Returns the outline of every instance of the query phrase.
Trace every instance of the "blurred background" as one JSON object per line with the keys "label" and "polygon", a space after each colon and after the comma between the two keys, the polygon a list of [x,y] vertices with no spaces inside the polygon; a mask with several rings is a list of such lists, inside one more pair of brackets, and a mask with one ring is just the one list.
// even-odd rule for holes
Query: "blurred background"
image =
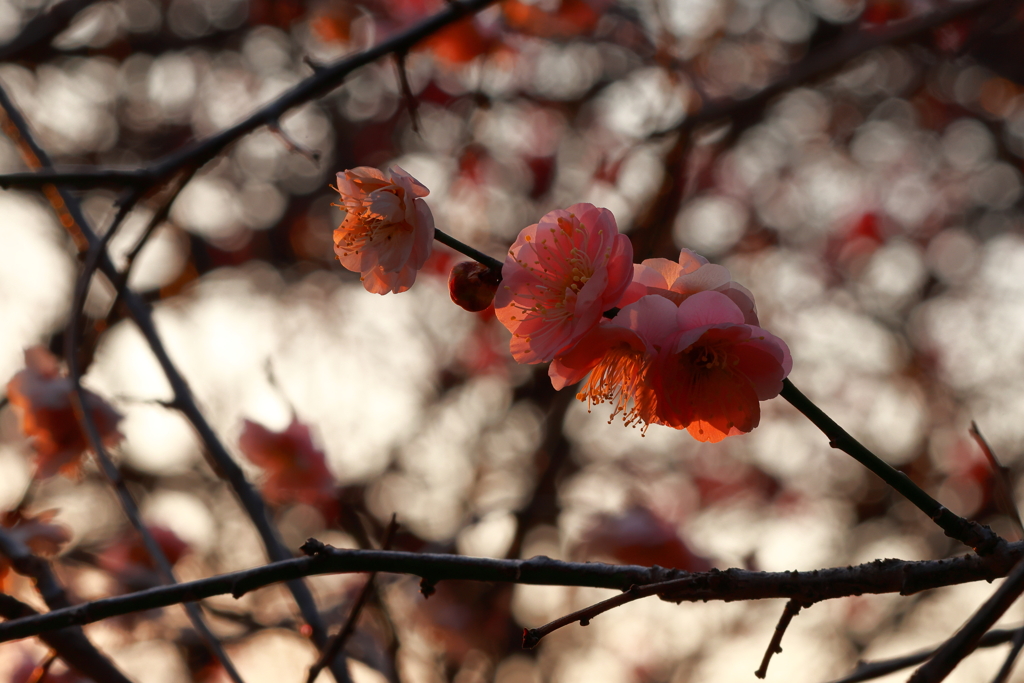
{"label": "blurred background", "polygon": [[[310,535],[343,548],[376,545],[392,512],[403,526],[392,547],[407,550],[718,568],[811,569],[887,558],[934,559],[965,551],[840,451],[781,398],[763,403],[760,428],[712,446],[658,425],[643,435],[549,387],[545,367],[516,366],[492,310],[469,314],[448,300],[446,274],[462,257],[439,245],[411,292],[380,297],[335,262],[331,234],[342,218],[329,185],[342,168],[400,165],[427,186],[437,227],[499,258],[520,230],[550,210],[586,201],[611,209],[640,258],[674,257],[686,246],[725,266],[754,293],[763,326],[790,343],[794,382],[845,428],[956,512],[1020,539],[996,503],[991,469],[968,431],[972,419],[1014,474],[1024,465],[1024,236],[1021,207],[1024,142],[1024,20],[1017,2],[950,3],[907,0],[505,0],[421,42],[404,63],[417,106],[411,113],[393,58],[362,67],[330,94],[288,113],[279,134],[263,129],[238,141],[192,177],[138,258],[129,284],[153,302],[160,332],[217,433],[268,497],[285,542],[295,549]],[[3,0],[0,20],[0,79],[58,165],[138,166],[236,122],[313,72],[311,67],[361,50],[443,8],[442,0],[132,0],[77,2],[72,21],[55,38],[17,48],[22,28],[52,8],[46,0]],[[386,576],[348,647],[355,683],[675,683],[752,680],[782,609],[782,602],[676,605],[649,599],[547,637],[535,651],[520,650],[521,631],[613,594],[602,590],[444,583],[425,601],[414,579]],[[150,525],[159,529],[183,580],[265,563],[262,545],[230,490],[210,469],[189,423],[165,405],[171,391],[141,335],[114,302],[113,287],[98,277],[86,304],[97,349],[84,383],[124,415],[116,455]],[[91,599],[156,583],[112,492],[90,460],[79,477],[34,478],[32,448],[10,404],[0,410],[0,511],[25,519],[47,512],[70,536],[53,562],[75,600]],[[768,681],[823,682],[846,674],[859,660],[899,655],[944,641],[994,589],[984,582],[912,596],[863,596],[816,605],[797,616],[768,672]],[[23,349],[41,343],[59,355],[77,269],[76,247],[39,193],[0,190],[0,383],[24,368]],[[243,597],[208,600],[210,620],[247,681],[300,681],[315,656],[285,590],[275,586]],[[85,632],[137,681],[225,681],[177,607],[93,624]],[[269,495],[273,469],[259,467],[237,445],[248,420],[274,433],[305,424],[331,475],[316,496]],[[837,40],[855,46],[915,21],[921,30],[853,53],[811,79],[796,77],[770,101],[740,102],[806,64],[820,64]],[[317,577],[311,583],[333,631],[344,619],[364,576]],[[46,652],[37,641],[0,647],[0,682],[22,683]],[[990,681],[1006,653],[998,648],[974,654],[949,681]],[[157,208],[144,202],[129,217],[111,247],[121,264]],[[116,193],[97,189],[79,194],[95,226],[109,225]],[[26,170],[16,146],[1,137],[0,173]],[[40,607],[29,580],[11,574],[4,589]],[[709,103],[726,105],[726,116],[689,125]],[[952,22],[926,22],[949,7],[967,8]],[[56,663],[50,678],[76,681]]]}

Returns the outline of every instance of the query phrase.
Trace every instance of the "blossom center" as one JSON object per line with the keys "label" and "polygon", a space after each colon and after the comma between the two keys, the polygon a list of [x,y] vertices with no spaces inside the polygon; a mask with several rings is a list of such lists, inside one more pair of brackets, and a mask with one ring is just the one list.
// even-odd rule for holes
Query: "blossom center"
{"label": "blossom center", "polygon": [[645,352],[636,350],[627,344],[620,344],[607,351],[599,363],[591,372],[582,390],[577,395],[578,399],[587,402],[589,412],[593,405],[598,405],[608,402],[613,409],[608,421],[609,425],[620,412],[626,426],[635,426],[639,421],[644,423],[642,428],[644,432],[653,420],[654,410],[654,396],[646,387],[643,379],[647,366]]}

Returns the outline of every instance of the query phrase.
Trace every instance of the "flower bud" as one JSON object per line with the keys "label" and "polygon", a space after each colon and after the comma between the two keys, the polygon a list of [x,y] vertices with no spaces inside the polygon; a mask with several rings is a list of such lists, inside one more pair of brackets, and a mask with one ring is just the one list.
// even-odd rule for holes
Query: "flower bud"
{"label": "flower bud", "polygon": [[492,302],[501,279],[500,274],[494,271],[490,267],[474,261],[466,261],[455,265],[451,271],[449,279],[449,290],[452,301],[467,311],[476,312],[485,310]]}

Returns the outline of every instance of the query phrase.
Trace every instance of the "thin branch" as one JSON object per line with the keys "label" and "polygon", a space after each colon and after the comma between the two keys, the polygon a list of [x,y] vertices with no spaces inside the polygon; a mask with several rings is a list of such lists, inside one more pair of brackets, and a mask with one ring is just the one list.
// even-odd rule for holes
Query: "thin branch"
{"label": "thin branch", "polygon": [[414,575],[433,583],[444,580],[463,580],[544,585],[584,586],[655,593],[672,602],[729,601],[778,598],[815,602],[854,595],[893,593],[908,595],[927,589],[1004,577],[1024,555],[1024,542],[1008,544],[999,552],[984,557],[972,554],[950,559],[925,561],[877,560],[860,565],[799,572],[759,572],[737,569],[692,573],[667,568],[564,562],[541,556],[525,560],[509,560],[393,551],[336,549],[311,539],[302,548],[314,554],[213,577],[99,600],[33,617],[0,624],[0,642],[22,638],[70,625],[91,623],[107,618],[224,594],[238,597],[267,585],[314,575],[363,572],[382,572]]}
{"label": "thin branch", "polygon": [[[126,308],[156,357],[173,391],[173,404],[191,423],[206,447],[204,452],[212,468],[226,479],[259,533],[270,558],[276,562],[291,557],[270,521],[265,502],[246,479],[240,467],[234,462],[199,408],[188,385],[171,360],[157,331],[149,305],[134,291],[125,286],[123,297]],[[44,150],[35,142],[27,122],[0,86],[0,107],[7,113],[2,128],[16,142],[29,166],[48,168],[53,166]],[[100,239],[90,227],[76,198],[64,189],[52,187],[47,196],[67,229],[78,227],[80,239],[90,246]],[[292,581],[287,585],[312,632],[312,641],[321,649],[327,641],[327,632],[309,588],[302,581]],[[119,274],[104,249],[100,252],[99,269],[112,282],[116,282]],[[332,672],[339,683],[350,683],[346,665],[341,661],[332,666]]]}
{"label": "thin branch", "polygon": [[[921,663],[933,656],[937,648],[890,659],[859,663],[855,671],[845,677],[835,680],[830,683],[859,683],[881,677]],[[1024,627],[1015,629],[999,630],[992,630],[985,634],[978,643],[978,648],[988,648],[1004,644],[1012,640],[1024,632]]]}
{"label": "thin branch", "polygon": [[811,605],[792,599],[787,602],[764,655],[760,666],[755,672],[755,676],[760,679],[765,679],[768,667],[773,655],[782,652],[781,641],[792,620],[803,609]]}
{"label": "thin branch", "polygon": [[724,98],[710,101],[704,104],[699,111],[676,126],[656,134],[663,135],[729,119],[749,117],[752,112],[759,112],[775,97],[795,87],[818,80],[840,69],[852,61],[878,48],[911,41],[950,21],[982,10],[998,0],[969,0],[962,2],[944,4],[932,12],[875,28],[865,28],[844,35],[816,50],[789,67],[785,74],[754,94],[742,99]]}
{"label": "thin branch", "polygon": [[[129,190],[119,203],[118,209],[109,228],[100,239],[91,244],[74,290],[70,315],[65,334],[65,351],[77,417],[85,433],[101,469],[115,488],[126,516],[141,537],[148,553],[155,563],[162,582],[169,584],[177,583],[172,566],[158,543],[142,520],[140,512],[119,471],[107,452],[99,428],[87,405],[85,392],[81,382],[82,371],[78,361],[80,332],[89,286],[96,271],[102,254],[127,215],[141,197],[141,190]],[[184,608],[193,626],[211,652],[235,683],[245,683],[218,640],[205,622],[198,605],[187,603]]]}
{"label": "thin branch", "polygon": [[443,244],[469,257],[490,268],[500,274],[504,263],[462,242],[443,232],[439,229],[435,229],[434,239]]}
{"label": "thin branch", "polygon": [[944,644],[938,649],[932,658],[918,669],[909,679],[909,683],[937,683],[946,677],[960,661],[976,649],[981,638],[1020,595],[1024,590],[1024,561],[1019,561],[1006,579],[993,595],[979,608],[968,622]]}
{"label": "thin branch", "polygon": [[[337,634],[333,636],[316,661],[310,668],[306,683],[313,683],[324,667],[342,651],[346,643],[353,633],[360,614],[365,605],[376,590],[375,584],[376,572],[369,575],[352,607],[347,620]],[[389,549],[391,541],[398,528],[396,516],[392,515],[391,520],[385,532],[381,547],[385,550]]]}
{"label": "thin branch", "polygon": [[[129,679],[89,641],[80,628],[69,628],[41,636],[43,641],[53,649],[67,665],[101,683],[130,683]],[[53,611],[71,606],[65,591],[58,581],[49,563],[33,554],[24,544],[0,527],[0,554],[6,556],[17,573],[32,578],[38,591],[46,604]],[[15,619],[36,614],[35,610],[11,598],[7,603],[0,603],[0,615],[7,619]]]}
{"label": "thin branch", "polygon": [[46,184],[58,184],[77,187],[118,186],[150,186],[165,180],[185,166],[201,166],[212,159],[226,147],[243,136],[265,125],[273,124],[291,109],[326,94],[338,86],[353,71],[390,54],[406,51],[445,26],[485,8],[496,0],[453,0],[443,10],[371,48],[323,67],[237,124],[168,154],[144,167],[133,169],[78,168],[68,172],[48,170],[35,172],[0,175],[0,187],[39,187]]}
{"label": "thin branch", "polygon": [[955,515],[911,481],[909,477],[891,466],[862,445],[796,388],[789,379],[785,379],[780,395],[802,413],[829,438],[831,447],[844,451],[873,472],[927,515],[949,536],[973,548],[980,554],[995,552],[1006,543],[989,528]]}
{"label": "thin branch", "polygon": [[1024,539],[1024,523],[1021,519],[1020,513],[1012,493],[1013,486],[1010,469],[1001,464],[985,438],[981,433],[976,423],[972,420],[969,433],[979,446],[993,470],[995,492],[997,504],[1001,511],[1008,515],[1015,524],[1019,533]]}
{"label": "thin branch", "polygon": [[[1013,638],[1010,651],[1007,655],[1002,666],[993,681],[993,683],[1004,683],[1009,677],[1009,675],[1012,671],[1015,661],[1024,645],[1024,628],[1018,629]],[[979,642],[979,647],[983,646]]]}

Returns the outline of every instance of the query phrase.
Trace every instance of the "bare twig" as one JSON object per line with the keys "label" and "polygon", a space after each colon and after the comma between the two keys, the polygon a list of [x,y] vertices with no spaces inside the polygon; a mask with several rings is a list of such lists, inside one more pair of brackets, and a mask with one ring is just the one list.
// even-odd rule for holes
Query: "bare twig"
{"label": "bare twig", "polygon": [[[86,395],[81,383],[82,370],[78,360],[81,321],[90,284],[108,244],[127,215],[141,197],[142,190],[134,189],[128,191],[122,199],[110,226],[102,238],[93,242],[90,246],[74,291],[71,310],[65,336],[65,356],[67,360],[77,417],[85,433],[101,469],[117,491],[122,507],[131,524],[140,535],[148,553],[154,561],[163,582],[170,584],[177,582],[172,567],[162,549],[142,520],[140,512],[118,469],[106,451],[100,431],[86,403]],[[186,612],[195,629],[212,653],[235,683],[244,683],[241,677],[216,637],[205,622],[197,605],[190,603],[185,606]]]}
{"label": "bare twig", "polygon": [[240,122],[224,130],[175,151],[142,168],[123,169],[81,168],[68,172],[48,170],[0,175],[0,187],[38,187],[48,184],[79,187],[116,186],[153,186],[165,180],[185,166],[201,166],[212,159],[231,143],[262,126],[273,124],[291,109],[326,94],[336,87],[353,71],[388,55],[407,50],[445,26],[491,5],[495,0],[453,0],[443,10],[369,49],[325,66]]}
{"label": "bare twig", "polygon": [[790,380],[785,379],[780,395],[802,413],[829,438],[831,447],[844,451],[873,472],[927,515],[949,536],[973,548],[980,554],[995,552],[1006,543],[989,528],[955,515],[915,484],[905,475],[886,463],[856,440],[794,386]]}
{"label": "bare twig", "polygon": [[[360,614],[366,603],[376,590],[375,585],[376,572],[372,572],[368,577],[353,605],[346,621],[337,634],[331,638],[317,660],[310,668],[307,678],[307,683],[313,683],[324,667],[342,651],[346,643],[353,633]],[[391,541],[398,528],[397,517],[393,514],[391,520],[385,532],[381,546],[383,550],[389,549]]]}
{"label": "bare twig", "polygon": [[[43,635],[42,639],[68,666],[100,683],[131,683],[127,677],[88,640],[81,628],[71,627]],[[32,578],[43,600],[52,611],[70,607],[66,593],[54,574],[48,562],[32,554],[28,548],[4,529],[0,527],[0,553],[7,557],[16,572]],[[38,614],[35,610],[6,595],[0,594],[6,601],[0,602],[0,616],[10,620]]]}
{"label": "bare twig", "polygon": [[997,504],[1003,513],[1008,515],[1014,522],[1021,538],[1024,538],[1024,525],[1012,493],[1013,486],[1010,469],[1001,464],[985,438],[981,433],[976,423],[972,420],[969,432],[984,454],[993,470],[995,491]]}
{"label": "bare twig", "polygon": [[1003,583],[997,590],[959,631],[937,650],[935,654],[913,674],[908,683],[937,683],[946,677],[960,661],[976,649],[982,636],[1003,614],[1024,590],[1024,561],[1019,561]]}
{"label": "bare twig", "polygon": [[723,98],[705,103],[698,112],[672,128],[655,135],[662,135],[683,129],[690,129],[728,119],[743,119],[759,112],[775,97],[797,86],[818,80],[840,69],[856,59],[880,47],[911,41],[952,20],[980,11],[998,0],[970,0],[963,2],[943,4],[933,11],[914,17],[875,28],[865,28],[846,34],[814,51],[788,68],[782,76],[754,94],[743,99]]}
{"label": "bare twig", "polygon": [[668,601],[730,601],[775,598],[797,599],[810,603],[854,595],[892,593],[908,595],[927,589],[1004,577],[1024,555],[1024,542],[1008,544],[999,552],[984,557],[972,554],[950,559],[925,561],[877,560],[860,565],[799,572],[759,572],[737,569],[693,573],[658,567],[561,562],[542,556],[524,560],[510,560],[378,550],[339,550],[310,539],[304,547],[313,556],[295,558],[229,574],[104,599],[26,619],[0,624],[0,642],[22,638],[70,625],[92,623],[106,618],[226,594],[236,597],[271,584],[315,575],[362,572],[383,572],[414,575],[434,583],[444,580],[464,580],[544,585],[587,586],[658,594]]}
{"label": "bare twig", "polygon": [[[214,470],[224,476],[254,524],[271,559],[279,561],[292,556],[284,546],[270,521],[264,501],[246,479],[242,471],[228,453],[200,410],[188,385],[170,358],[155,325],[149,305],[134,291],[125,286],[123,297],[126,308],[156,357],[171,386],[174,397],[172,405],[183,413],[196,430],[205,446],[205,454]],[[27,122],[0,86],[0,106],[7,114],[2,128],[15,140],[29,165],[44,168],[52,165],[44,150],[36,143]],[[76,198],[63,189],[53,188],[47,195],[66,228],[78,228],[80,239],[90,246],[100,239],[90,227]],[[320,648],[326,643],[327,633],[309,588],[300,581],[292,581],[287,584],[303,617],[310,626],[314,643]],[[111,282],[116,282],[119,274],[105,251],[101,249],[98,268]],[[347,683],[350,679],[342,660],[331,670],[339,683]]]}
{"label": "bare twig", "polygon": [[[999,671],[993,680],[993,683],[1003,683],[1008,679],[1017,658],[1024,644],[1024,628],[1018,629],[1013,638],[1011,648],[1004,661]],[[978,646],[981,647],[981,641]]]}
{"label": "bare twig", "polygon": [[765,679],[768,667],[773,655],[782,652],[781,643],[782,639],[792,620],[804,608],[809,607],[809,604],[801,602],[792,598],[787,602],[764,655],[760,666],[755,672],[755,676],[760,679]]}
{"label": "bare twig", "polygon": [[[930,649],[925,651],[890,659],[859,663],[854,672],[845,677],[835,680],[830,683],[859,683],[884,676],[918,664],[927,660],[935,653],[937,649]],[[987,648],[1001,645],[1014,639],[1024,632],[1024,627],[1020,628],[1004,630],[992,630],[985,634],[978,643],[978,648]]]}

